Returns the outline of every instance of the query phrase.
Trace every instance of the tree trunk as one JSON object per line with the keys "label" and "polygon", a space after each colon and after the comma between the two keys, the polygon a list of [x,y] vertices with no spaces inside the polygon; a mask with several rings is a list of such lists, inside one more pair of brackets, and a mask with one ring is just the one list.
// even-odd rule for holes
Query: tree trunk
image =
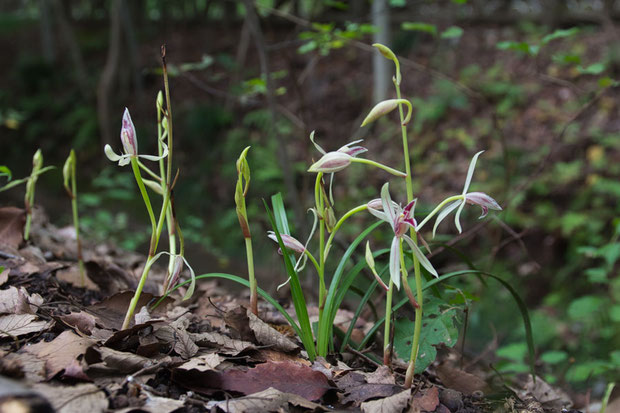
{"label": "tree trunk", "polygon": [[50,0],[39,0],[40,30],[42,54],[46,63],[51,64],[55,62],[56,53],[54,33],[52,29],[52,19],[50,7]]}
{"label": "tree trunk", "polygon": [[119,61],[121,42],[121,0],[113,0],[111,4],[110,13],[110,23],[109,44],[107,58],[100,80],[97,90],[97,107],[102,146],[112,142],[112,134],[110,126],[109,100],[110,95],[116,75]]}
{"label": "tree trunk", "polygon": [[[390,82],[389,69],[392,63],[385,58],[379,53],[373,53],[373,100],[375,104],[386,99]],[[389,6],[387,0],[374,0],[372,6],[372,22],[377,30],[373,35],[373,42],[383,44],[389,47],[390,42],[389,23]]]}
{"label": "tree trunk", "polygon": [[60,0],[52,0],[52,4],[60,31],[68,49],[70,57],[75,73],[77,82],[83,95],[87,97],[89,88],[87,74],[80,49],[62,3]]}

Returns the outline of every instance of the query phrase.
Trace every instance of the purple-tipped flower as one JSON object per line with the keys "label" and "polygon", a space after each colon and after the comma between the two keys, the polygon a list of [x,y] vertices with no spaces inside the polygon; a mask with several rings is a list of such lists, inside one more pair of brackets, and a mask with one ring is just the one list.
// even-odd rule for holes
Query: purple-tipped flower
{"label": "purple-tipped flower", "polygon": [[390,253],[390,275],[393,283],[399,290],[400,286],[400,273],[401,269],[400,254],[400,246],[401,240],[405,240],[424,268],[435,276],[439,276],[430,262],[415,243],[406,233],[410,228],[416,229],[417,224],[414,218],[414,211],[416,200],[411,201],[403,208],[392,200],[389,193],[389,183],[383,185],[381,192],[381,200],[377,199],[370,201],[367,205],[369,212],[376,217],[390,224],[394,232],[394,237],[392,241]]}
{"label": "purple-tipped flower", "polygon": [[[303,244],[293,237],[289,235],[285,234],[281,234],[282,240],[285,246],[289,249],[296,252],[300,253],[304,253],[306,249]],[[268,231],[268,237],[277,243],[278,243],[277,235],[272,231]],[[281,249],[277,250],[280,254],[282,253]]]}
{"label": "purple-tipped flower", "polygon": [[163,151],[161,156],[145,155],[138,155],[138,149],[137,134],[129,112],[126,107],[122,119],[122,124],[120,136],[123,147],[124,154],[120,155],[116,154],[110,145],[106,144],[104,148],[104,152],[109,159],[114,162],[118,162],[119,166],[123,166],[130,163],[131,158],[139,157],[154,161],[162,159],[168,155],[168,149],[166,144],[162,142]]}
{"label": "purple-tipped flower", "polygon": [[327,152],[319,145],[314,140],[314,131],[310,134],[310,138],[316,149],[324,155],[307,170],[310,172],[316,172],[331,173],[339,171],[351,164],[353,158],[367,151],[367,149],[361,146],[353,146],[362,141],[363,140],[357,140],[349,143],[343,146],[336,151]]}
{"label": "purple-tipped flower", "polygon": [[472,192],[466,194],[465,198],[467,203],[471,205],[479,205],[482,209],[482,215],[478,218],[480,219],[484,218],[488,213],[489,209],[501,211],[502,209],[498,203],[491,197],[485,193],[481,192]]}
{"label": "purple-tipped flower", "polygon": [[126,107],[122,119],[122,126],[120,135],[124,150],[126,154],[136,156],[138,155],[138,145],[136,135],[136,131],[129,112]]}

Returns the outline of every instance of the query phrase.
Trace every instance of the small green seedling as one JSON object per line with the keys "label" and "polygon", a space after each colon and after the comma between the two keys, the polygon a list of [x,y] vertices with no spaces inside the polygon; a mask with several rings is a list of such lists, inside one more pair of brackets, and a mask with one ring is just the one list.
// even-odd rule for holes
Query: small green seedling
{"label": "small green seedling", "polygon": [[250,170],[248,162],[246,158],[250,147],[246,147],[237,160],[236,165],[238,176],[235,192],[236,213],[239,221],[245,242],[248,267],[248,276],[250,287],[250,309],[256,315],[258,315],[257,298],[257,284],[254,272],[254,265],[251,234],[249,226],[245,200],[249,188],[250,176]]}
{"label": "small green seedling", "polygon": [[24,199],[26,214],[26,223],[24,229],[24,238],[27,242],[29,238],[33,209],[36,183],[41,172],[43,161],[43,157],[40,149],[38,149],[33,156],[33,166],[31,174],[26,183],[26,193]]}
{"label": "small green seedling", "polygon": [[76,168],[76,157],[75,152],[72,148],[65,162],[63,169],[63,174],[64,186],[67,193],[71,200],[72,212],[77,248],[77,256],[81,282],[82,286],[85,286],[85,269],[83,261],[82,250],[79,227],[79,218],[77,200]]}

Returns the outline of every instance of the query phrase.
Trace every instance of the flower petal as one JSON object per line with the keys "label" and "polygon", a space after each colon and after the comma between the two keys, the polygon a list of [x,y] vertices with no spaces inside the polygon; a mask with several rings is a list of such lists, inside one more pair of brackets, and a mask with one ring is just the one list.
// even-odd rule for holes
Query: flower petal
{"label": "flower petal", "polygon": [[308,170],[310,172],[319,172],[328,173],[337,172],[347,167],[351,162],[351,156],[347,154],[340,152],[329,152],[311,166]]}
{"label": "flower petal", "polygon": [[165,158],[168,154],[168,148],[166,144],[162,142],[163,150],[162,154],[161,156],[149,155],[136,155],[139,157],[149,160],[154,161],[158,161]]}
{"label": "flower petal", "polygon": [[414,254],[418,259],[421,265],[430,273],[436,277],[439,275],[430,262],[419,248],[408,235],[403,235],[402,238],[408,243]]}
{"label": "flower petal", "polygon": [[326,152],[320,145],[316,143],[314,139],[315,131],[312,131],[310,135],[310,139],[311,141],[315,147],[321,154],[325,155],[326,153]]}
{"label": "flower petal", "polygon": [[122,155],[119,155],[114,152],[112,148],[109,144],[106,144],[104,148],[104,152],[107,158],[112,161],[116,162],[120,161],[123,157]]}
{"label": "flower petal", "polygon": [[122,119],[122,126],[120,135],[124,150],[126,154],[136,156],[138,153],[138,146],[135,128],[128,110],[126,107]]}
{"label": "flower petal", "polygon": [[455,209],[464,201],[461,200],[457,200],[447,205],[439,214],[436,219],[433,229],[433,238],[435,237],[436,231],[436,230],[441,222]]}
{"label": "flower petal", "polygon": [[484,151],[479,151],[481,152],[476,153],[472,159],[469,166],[463,191],[462,194],[465,196],[469,188],[474,171],[476,163],[478,158]]}
{"label": "flower petal", "polygon": [[389,222],[395,232],[396,229],[395,226],[396,217],[400,214],[399,207],[395,208],[390,196],[389,189],[389,183],[385,183],[382,188],[381,193],[381,199],[384,212],[389,219]]}
{"label": "flower petal", "polygon": [[400,240],[398,237],[394,237],[391,245],[390,254],[390,260],[389,264],[390,272],[390,276],[392,281],[398,290],[400,289]]}

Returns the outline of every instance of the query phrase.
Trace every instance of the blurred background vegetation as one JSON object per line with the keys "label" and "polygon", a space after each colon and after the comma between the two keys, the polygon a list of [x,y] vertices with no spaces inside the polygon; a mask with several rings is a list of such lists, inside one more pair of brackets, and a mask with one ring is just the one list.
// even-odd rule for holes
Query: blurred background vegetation
{"label": "blurred background vegetation", "polygon": [[[170,70],[179,180],[175,193],[177,211],[190,247],[189,259],[199,273],[221,270],[245,276],[244,251],[233,202],[236,156],[249,144],[252,179],[248,207],[259,256],[259,285],[271,290],[284,279],[273,245],[261,238],[268,227],[261,200],[282,191],[300,240],[309,230],[313,177],[304,171],[319,156],[307,138],[313,129],[321,146],[331,151],[354,139],[364,138],[371,158],[398,167],[401,137],[394,118],[362,130],[358,125],[376,100],[392,96],[390,62],[376,61],[371,43],[378,40],[390,45],[402,59],[404,94],[415,106],[412,136],[415,188],[423,212],[448,195],[460,193],[469,160],[476,151],[484,149],[471,189],[487,192],[498,200],[505,211],[478,222],[475,208],[469,208],[464,235],[457,237],[453,226],[444,223],[434,243],[434,266],[442,271],[465,268],[461,253],[477,267],[504,277],[518,289],[531,309],[540,372],[548,381],[600,395],[608,378],[619,375],[620,359],[620,121],[617,81],[620,77],[620,4],[613,0],[424,0],[324,1],[262,0],[256,2],[209,0],[5,0],[0,3],[0,154],[17,178],[29,174],[32,154],[41,147],[47,164],[62,165],[71,147],[77,151],[81,217],[87,238],[145,252],[148,226],[131,174],[111,164],[102,154],[105,142],[119,148],[118,134],[123,107],[129,108],[137,128],[141,153],[154,153],[156,135],[155,96],[161,87],[160,46],[166,43]],[[494,368],[503,374],[527,371],[526,344],[518,311],[500,286],[473,278],[453,283],[454,288],[465,290],[469,324],[465,350],[472,355],[491,353]],[[337,175],[335,190],[338,214],[377,196],[386,175],[355,165]],[[41,177],[36,198],[56,225],[70,225],[70,212],[58,170]],[[20,204],[23,193],[18,188],[3,194],[2,205]],[[363,218],[344,235],[342,243],[370,220]],[[261,26],[251,24],[255,12]],[[405,191],[394,182],[392,192]]]}

